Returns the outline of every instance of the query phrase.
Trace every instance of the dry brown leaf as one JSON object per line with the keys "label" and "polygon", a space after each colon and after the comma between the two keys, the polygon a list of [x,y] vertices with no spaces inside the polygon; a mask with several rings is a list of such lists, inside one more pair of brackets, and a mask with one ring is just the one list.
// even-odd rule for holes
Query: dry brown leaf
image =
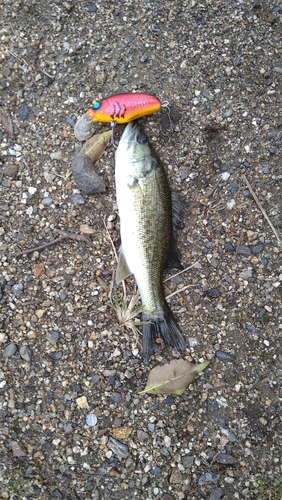
{"label": "dry brown leaf", "polygon": [[19,442],[13,441],[11,444],[13,455],[16,457],[21,457],[26,456],[26,454],[20,447],[18,443]]}
{"label": "dry brown leaf", "polygon": [[124,427],[117,427],[112,430],[112,434],[118,439],[124,439],[129,437],[132,432],[132,428],[127,426],[122,426]]}
{"label": "dry brown leaf", "polygon": [[103,154],[105,150],[110,138],[112,133],[111,130],[100,134],[96,134],[86,141],[84,145],[80,151],[80,154],[83,154],[89,157],[93,163],[99,160]]}
{"label": "dry brown leaf", "polygon": [[8,114],[4,115],[3,113],[1,116],[1,122],[5,130],[12,139],[14,139],[15,138],[13,130],[13,127],[10,115]]}
{"label": "dry brown leaf", "polygon": [[39,278],[44,271],[44,263],[36,263],[34,266],[34,276],[37,280]]}
{"label": "dry brown leaf", "polygon": [[47,183],[48,181],[48,183],[53,181],[55,179],[56,175],[52,173],[47,172],[43,172],[45,173],[43,174],[46,181]]}
{"label": "dry brown leaf", "polygon": [[81,223],[80,228],[81,233],[86,234],[94,234],[95,232],[95,230],[86,224],[82,224]]}
{"label": "dry brown leaf", "polygon": [[183,359],[177,359],[179,360],[174,360],[167,364],[157,366],[150,371],[146,386],[144,390],[139,393],[164,394],[174,394],[179,395],[183,394],[188,385],[190,384],[197,374],[204,370],[209,365],[209,361],[196,365],[194,365]]}

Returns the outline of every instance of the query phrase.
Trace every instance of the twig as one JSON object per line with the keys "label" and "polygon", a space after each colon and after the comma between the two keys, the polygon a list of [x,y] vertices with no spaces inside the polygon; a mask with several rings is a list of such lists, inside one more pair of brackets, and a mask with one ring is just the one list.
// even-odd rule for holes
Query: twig
{"label": "twig", "polygon": [[65,239],[71,239],[77,241],[82,241],[87,243],[88,244],[92,245],[92,243],[90,239],[84,235],[74,234],[76,233],[70,233],[56,229],[55,232],[61,235],[61,236],[51,241],[36,247],[21,251],[12,253],[8,256],[11,257],[16,257],[27,254],[32,253],[36,251],[40,251],[50,246],[60,242],[64,240]]}
{"label": "twig", "polygon": [[182,288],[175,291],[165,297],[166,299],[167,300],[180,293],[191,287],[198,286],[198,284],[191,284],[187,285],[183,287]]}
{"label": "twig", "polygon": [[249,190],[262,213],[267,222],[275,235],[280,246],[282,246],[282,242],[281,239],[266,213],[261,204],[250,183],[245,175],[243,173],[243,179],[245,182]]}
{"label": "twig", "polygon": [[68,232],[57,229],[53,230],[58,234],[60,234],[62,238],[75,240],[76,241],[82,241],[92,246],[92,241],[87,236],[83,234],[69,233]]}
{"label": "twig", "polygon": [[195,266],[201,261],[199,260],[195,262],[195,263],[188,267],[169,277],[164,280],[163,282],[166,282],[183,273]]}
{"label": "twig", "polygon": [[214,185],[206,195],[207,198],[212,197],[215,193],[219,185],[220,181],[221,180],[218,180],[215,185],[215,187]]}

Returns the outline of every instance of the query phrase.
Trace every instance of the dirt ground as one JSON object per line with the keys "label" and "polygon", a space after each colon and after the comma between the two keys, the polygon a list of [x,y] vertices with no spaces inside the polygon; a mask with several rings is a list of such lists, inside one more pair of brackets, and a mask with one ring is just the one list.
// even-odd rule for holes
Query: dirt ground
{"label": "dirt ground", "polygon": [[[282,499],[281,427],[282,309],[281,181],[282,177],[281,144],[282,5],[275,0],[203,1],[88,1],[2,0],[0,27],[0,145],[0,357],[0,488],[4,499],[73,499],[216,500],[221,499],[274,500]],[[184,202],[183,227],[175,232],[183,266],[189,270],[165,282],[165,295],[176,293],[168,300],[186,340],[187,350],[181,357],[193,363],[211,361],[207,369],[191,383],[182,396],[139,394],[145,385],[150,369],[181,355],[171,349],[164,349],[147,364],[142,363],[142,335],[119,323],[117,314],[123,302],[123,287],[112,290],[112,278],[116,263],[112,242],[117,250],[120,242],[114,179],[114,147],[109,147],[94,167],[108,187],[105,193],[87,195],[76,186],[71,173],[71,161],[81,145],[74,136],[74,124],[95,100],[119,92],[147,92],[170,104],[178,116],[173,133],[166,128],[163,112],[142,119],[146,133],[164,164],[172,190],[178,193]],[[12,255],[48,243],[63,233],[88,236],[89,243],[65,237],[50,246],[22,255]],[[135,292],[133,278],[126,281],[127,301]],[[95,133],[109,130],[109,124],[95,124]],[[166,279],[177,272],[171,268],[163,273]],[[124,126],[117,126],[117,140]]]}

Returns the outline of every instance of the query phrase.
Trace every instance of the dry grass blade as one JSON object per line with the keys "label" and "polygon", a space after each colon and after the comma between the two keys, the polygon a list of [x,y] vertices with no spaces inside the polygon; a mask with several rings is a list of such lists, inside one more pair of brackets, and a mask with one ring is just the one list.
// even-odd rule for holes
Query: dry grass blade
{"label": "dry grass blade", "polygon": [[166,282],[183,273],[197,265],[200,261],[199,260],[195,262],[195,263],[188,267],[169,277],[164,280],[164,282]]}
{"label": "dry grass blade", "polygon": [[[143,323],[134,321],[137,316],[139,315],[142,310],[142,306],[136,306],[140,300],[140,296],[138,290],[135,290],[130,300],[128,301],[126,286],[124,281],[122,281],[122,285],[123,289],[122,297],[119,297],[116,289],[114,286],[115,270],[113,270],[112,278],[109,293],[109,299],[108,306],[115,310],[118,318],[119,323],[129,329],[135,334],[137,339],[140,333],[137,327]],[[118,257],[117,252],[112,239],[106,226],[105,219],[104,221],[104,225],[109,239],[112,246],[116,261],[118,261]]]}
{"label": "dry grass blade", "polygon": [[270,220],[268,216],[262,206],[259,200],[250,183],[245,175],[242,176],[245,182],[255,201],[257,205],[258,206],[267,222],[275,235],[280,246],[282,246],[282,241],[276,230]]}

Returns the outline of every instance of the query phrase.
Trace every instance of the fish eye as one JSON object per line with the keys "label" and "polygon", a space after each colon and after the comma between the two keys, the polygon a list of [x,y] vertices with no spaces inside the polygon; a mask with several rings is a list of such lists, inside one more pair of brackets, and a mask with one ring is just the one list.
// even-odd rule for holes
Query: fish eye
{"label": "fish eye", "polygon": [[138,135],[137,138],[137,142],[140,144],[147,144],[148,142],[148,140],[146,136],[144,135]]}
{"label": "fish eye", "polygon": [[93,106],[92,106],[94,110],[96,110],[100,108],[101,104],[99,101],[94,101],[93,104]]}

